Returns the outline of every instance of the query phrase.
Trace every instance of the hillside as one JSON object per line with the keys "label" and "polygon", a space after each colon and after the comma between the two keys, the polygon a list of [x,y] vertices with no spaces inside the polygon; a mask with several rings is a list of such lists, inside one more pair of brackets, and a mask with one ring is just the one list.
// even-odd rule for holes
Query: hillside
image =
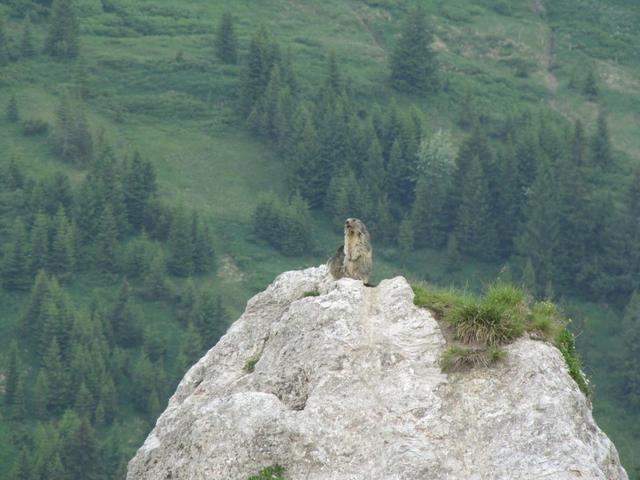
{"label": "hillside", "polygon": [[[0,69],[0,107],[15,97],[20,121],[0,120],[0,163],[4,171],[12,158],[32,179],[47,179],[61,170],[78,193],[94,167],[61,160],[51,145],[62,101],[69,91],[77,93],[98,153],[105,144],[126,164],[136,152],[155,169],[158,197],[165,205],[187,212],[196,211],[202,224],[210,226],[218,269],[195,274],[197,289],[224,299],[225,314],[215,326],[215,336],[225,331],[227,319],[239,316],[248,298],[265,287],[279,272],[323,262],[341,241],[335,211],[312,209],[313,245],[297,256],[286,256],[255,235],[252,215],[268,192],[285,199],[290,191],[290,166],[284,153],[270,140],[252,132],[242,109],[242,81],[251,40],[262,25],[267,27],[285,55],[290,55],[300,91],[298,97],[313,101],[325,81],[332,52],[351,99],[365,119],[375,118],[376,106],[383,117],[396,109],[403,115],[413,107],[420,114],[426,137],[443,128],[457,151],[472,133],[474,118],[483,125],[492,148],[501,153],[509,128],[520,128],[529,118],[549,118],[556,136],[568,143],[573,120],[582,119],[587,136],[595,134],[598,111],[606,111],[613,152],[613,164],[588,176],[602,210],[620,206],[633,169],[640,164],[640,137],[636,134],[640,105],[640,59],[638,54],[640,7],[632,0],[591,0],[550,2],[522,0],[505,2],[460,0],[422,2],[435,36],[433,45],[441,67],[442,88],[426,97],[396,92],[389,83],[389,60],[410,8],[403,2],[391,0],[272,1],[250,2],[75,0],[79,29],[79,57],[66,61],[41,53],[49,30],[48,1],[7,0],[1,3],[10,59]],[[586,367],[595,384],[594,415],[614,441],[632,478],[639,465],[632,453],[640,448],[640,410],[631,402],[623,370],[633,368],[633,359],[624,340],[630,332],[619,327],[630,293],[597,296],[595,279],[588,287],[566,288],[557,295],[573,321]],[[444,247],[395,243],[401,218],[392,219],[393,237],[376,243],[375,281],[397,274],[479,290],[509,265],[510,274],[520,282],[523,268],[517,261],[464,253],[456,268]],[[162,358],[169,378],[162,382],[162,407],[187,366],[176,359],[186,351],[193,360],[210,344],[189,350],[184,308],[188,279],[175,271],[170,275],[177,291],[162,300],[134,297],[145,330],[153,326],[167,346]],[[64,286],[76,307],[89,311],[94,299],[107,311],[117,299],[124,271],[106,272],[90,267],[76,272]],[[5,353],[17,336],[28,300],[28,290],[1,289],[0,346]],[[109,430],[124,446],[120,456],[129,457],[139,445],[154,420],[145,407],[124,408],[120,422],[134,421],[134,432],[125,434],[122,423]],[[220,18],[226,11],[233,15],[241,60],[235,65],[222,64],[215,55],[214,41]],[[6,410],[0,428],[0,445],[7,461],[1,461],[0,476],[9,474],[10,461],[19,451]],[[13,193],[3,196],[2,253],[6,259],[13,220]],[[22,354],[27,376],[35,383],[39,355],[29,345]],[[25,12],[30,12],[34,56],[22,56]],[[24,121],[39,120],[48,123],[49,133],[24,134]],[[154,247],[171,254],[170,239],[150,230]],[[583,89],[590,74],[596,79],[597,96],[586,95]],[[123,248],[138,237],[135,230],[122,234]],[[121,406],[127,405],[130,380],[124,380]],[[144,347],[135,344],[129,351],[132,359],[137,359]],[[143,289],[141,279],[131,279],[134,292]],[[29,232],[37,210],[28,214]],[[638,326],[630,315],[623,325]],[[10,354],[0,360],[6,371]],[[383,147],[386,162],[392,146]],[[23,424],[33,431],[35,419]]]}

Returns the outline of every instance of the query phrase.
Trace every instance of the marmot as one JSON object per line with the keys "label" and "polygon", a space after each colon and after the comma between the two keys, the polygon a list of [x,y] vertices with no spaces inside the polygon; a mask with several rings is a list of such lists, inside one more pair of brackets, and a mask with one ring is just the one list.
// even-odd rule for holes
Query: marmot
{"label": "marmot", "polygon": [[354,218],[348,218],[345,222],[345,226],[344,230],[345,238],[344,245],[338,248],[335,254],[328,262],[329,270],[335,279],[346,277],[362,280],[365,285],[368,285],[373,263],[372,254],[372,249],[369,232],[364,224],[361,220]]}

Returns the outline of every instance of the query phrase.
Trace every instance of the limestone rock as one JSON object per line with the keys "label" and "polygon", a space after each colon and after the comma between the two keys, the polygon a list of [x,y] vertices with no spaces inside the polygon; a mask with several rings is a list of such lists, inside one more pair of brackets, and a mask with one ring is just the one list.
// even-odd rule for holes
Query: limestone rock
{"label": "limestone rock", "polygon": [[[444,374],[437,364],[446,342],[437,323],[428,311],[414,307],[412,290],[403,277],[386,280],[371,289],[352,279],[330,280],[325,267],[283,273],[267,289],[250,300],[244,314],[230,328],[226,335],[185,375],[166,409],[128,467],[128,480],[198,479],[244,480],[276,462],[284,466],[287,479],[487,480],[582,479],[627,480],[613,444],[593,421],[589,403],[570,376],[560,352],[544,342],[522,339],[507,347],[507,359],[499,365],[455,374]],[[304,297],[304,292],[318,290],[321,295]]]}

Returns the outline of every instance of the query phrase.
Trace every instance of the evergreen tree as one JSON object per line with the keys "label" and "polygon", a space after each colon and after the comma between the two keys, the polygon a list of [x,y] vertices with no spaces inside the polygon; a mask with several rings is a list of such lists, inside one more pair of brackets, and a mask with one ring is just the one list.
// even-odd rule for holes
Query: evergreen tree
{"label": "evergreen tree", "polygon": [[598,167],[605,168],[609,167],[613,162],[611,151],[611,143],[609,133],[608,124],[603,111],[598,115],[596,132],[592,138],[590,148],[591,160],[592,164]]}
{"label": "evergreen tree", "polygon": [[18,355],[18,347],[16,342],[14,339],[11,343],[9,350],[6,370],[4,375],[5,379],[4,384],[4,403],[9,406],[14,405],[15,401],[17,386],[20,375],[20,367]]}
{"label": "evergreen tree", "polygon": [[14,123],[19,122],[19,112],[18,107],[17,100],[14,94],[12,94],[7,105],[6,115],[9,122]]}
{"label": "evergreen tree", "polygon": [[153,365],[145,353],[143,353],[136,362],[133,368],[132,377],[133,384],[132,387],[132,397],[133,402],[140,411],[145,412],[148,405],[148,401],[149,397],[156,386],[156,379]]}
{"label": "evergreen tree", "polygon": [[397,90],[420,94],[435,92],[439,87],[437,62],[435,53],[432,48],[433,38],[427,26],[426,13],[419,7],[408,14],[400,36],[391,55],[391,74],[390,78],[392,86]]}
{"label": "evergreen tree", "polygon": [[458,214],[458,219],[456,229],[456,235],[462,252],[485,259],[494,259],[496,254],[497,238],[490,205],[491,200],[486,178],[480,160],[476,157],[472,162],[469,170],[464,179],[461,202]]}
{"label": "evergreen tree", "polygon": [[[54,151],[58,155],[65,161],[79,165],[85,165],[90,161],[93,148],[93,143],[88,122],[84,113],[83,108],[79,101],[67,94],[62,98],[61,103],[56,113],[56,124],[51,136]],[[55,0],[58,2],[64,2],[69,0]]]}
{"label": "evergreen tree", "polygon": [[261,27],[251,39],[249,45],[249,50],[247,56],[247,62],[243,76],[241,88],[241,95],[243,110],[246,115],[250,115],[264,92],[270,79],[271,69],[280,57],[279,49],[277,45],[273,40],[265,27]]}
{"label": "evergreen tree", "polygon": [[75,398],[74,406],[74,410],[80,417],[85,418],[91,419],[91,416],[95,408],[95,403],[93,398],[91,394],[87,388],[84,382],[79,386],[81,387],[77,391]]}
{"label": "evergreen tree", "polygon": [[49,219],[41,212],[36,215],[31,231],[32,272],[34,273],[39,271],[48,267],[50,259],[49,254],[50,249],[49,242]]}
{"label": "evergreen tree", "polygon": [[553,282],[557,274],[557,260],[560,226],[560,209],[557,180],[547,159],[542,161],[536,180],[531,188],[526,213],[526,221],[522,231],[516,242],[519,253],[525,258],[530,257],[537,279],[537,286],[545,286],[549,281]]}
{"label": "evergreen tree", "polygon": [[322,205],[325,192],[325,188],[320,170],[321,166],[320,157],[320,146],[315,126],[311,115],[305,106],[301,104],[295,115],[287,154],[290,174],[289,184],[292,190],[297,189],[312,208],[317,208]]}
{"label": "evergreen tree", "polygon": [[446,209],[455,170],[454,155],[453,148],[447,136],[441,132],[437,132],[431,139],[424,139],[420,146],[418,157],[418,179],[415,191],[415,199],[412,211],[413,224],[417,246],[440,247],[444,244],[447,238],[448,222]]}
{"label": "evergreen tree", "polygon": [[60,347],[57,340],[54,336],[43,360],[43,369],[47,379],[48,389],[47,405],[50,411],[55,414],[61,413],[68,404],[69,384],[69,377],[61,355]]}
{"label": "evergreen tree", "polygon": [[593,69],[589,69],[585,78],[583,87],[582,92],[589,100],[594,101],[597,99],[599,92],[596,75]]}
{"label": "evergreen tree", "polygon": [[203,352],[203,340],[196,326],[191,322],[190,322],[185,333],[181,344],[178,364],[182,367],[181,369],[183,372],[199,359]]}
{"label": "evergreen tree", "polygon": [[204,346],[211,348],[224,332],[227,326],[226,322],[226,318],[222,304],[221,297],[208,290],[204,290],[198,295],[192,316],[192,323],[197,329],[200,337]]}
{"label": "evergreen tree", "polygon": [[139,313],[135,308],[131,299],[131,291],[126,278],[121,285],[115,305],[109,316],[111,326],[116,344],[125,347],[130,347],[139,344],[142,339],[142,331],[140,327]]}
{"label": "evergreen tree", "polygon": [[582,122],[577,118],[574,125],[574,132],[571,140],[570,151],[571,161],[578,167],[583,167],[586,163],[586,141],[584,128]]}
{"label": "evergreen tree", "polygon": [[34,390],[35,413],[38,419],[43,419],[47,418],[48,412],[49,399],[51,395],[49,391],[49,382],[48,377],[44,369],[41,369],[37,375]]}
{"label": "evergreen tree", "polygon": [[412,251],[414,246],[414,233],[413,224],[410,217],[405,217],[401,222],[398,231],[398,236],[397,241],[400,251],[404,254],[408,253]]}
{"label": "evergreen tree", "polygon": [[225,12],[222,16],[219,22],[216,34],[215,47],[217,56],[220,61],[227,64],[233,64],[237,63],[237,41],[234,29],[234,21],[232,16],[229,12]]}
{"label": "evergreen tree", "polygon": [[155,170],[152,164],[147,161],[143,161],[138,152],[136,151],[124,177],[124,200],[129,224],[137,231],[141,229],[144,223],[145,211],[149,200],[155,194],[156,190]]}
{"label": "evergreen tree", "polygon": [[95,256],[94,260],[97,267],[102,271],[113,272],[117,270],[116,257],[117,233],[117,226],[114,218],[112,209],[110,205],[106,205],[101,215],[95,242]]}
{"label": "evergreen tree", "polygon": [[53,0],[50,17],[50,26],[48,35],[45,44],[45,53],[51,56],[66,59],[71,59],[78,56],[79,48],[78,38],[79,34],[77,20],[72,0]]}
{"label": "evergreen tree", "polygon": [[9,233],[9,237],[4,249],[4,254],[1,273],[2,283],[5,289],[14,290],[24,290],[28,289],[31,282],[31,263],[27,233],[24,224],[19,217],[14,223]]}
{"label": "evergreen tree", "polygon": [[12,408],[13,419],[19,422],[24,421],[26,418],[28,410],[27,405],[27,399],[26,392],[25,379],[23,374],[19,374],[18,379],[16,386],[14,398],[13,409]]}
{"label": "evergreen tree", "polygon": [[95,431],[86,417],[80,417],[74,412],[68,409],[60,423],[61,437],[61,459],[64,467],[70,478],[93,480],[98,479],[99,467],[99,462],[98,445]]}
{"label": "evergreen tree", "polygon": [[172,286],[166,274],[166,265],[162,251],[158,248],[152,259],[148,269],[143,276],[143,291],[146,298],[157,300],[168,298],[172,290]]}
{"label": "evergreen tree", "polygon": [[31,22],[29,16],[26,16],[24,21],[22,35],[20,43],[20,55],[24,58],[31,57],[35,55],[35,48],[33,44],[33,39],[32,35]]}
{"label": "evergreen tree", "polygon": [[55,228],[53,235],[52,247],[49,262],[50,271],[62,280],[69,278],[72,273],[75,269],[75,248],[76,242],[74,236],[74,231],[65,214],[64,209],[60,208],[54,220]]}
{"label": "evergreen tree", "polygon": [[169,257],[167,262],[167,266],[171,274],[182,277],[186,277],[193,273],[194,269],[193,261],[194,257],[194,247],[189,220],[185,213],[182,209],[178,209],[173,216],[169,236]]}

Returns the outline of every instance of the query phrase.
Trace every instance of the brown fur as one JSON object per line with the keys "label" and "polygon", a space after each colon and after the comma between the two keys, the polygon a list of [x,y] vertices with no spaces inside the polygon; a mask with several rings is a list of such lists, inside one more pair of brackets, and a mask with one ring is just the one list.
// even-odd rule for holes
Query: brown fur
{"label": "brown fur", "polygon": [[361,220],[354,218],[348,218],[345,222],[345,227],[344,231],[345,239],[344,245],[338,248],[335,255],[328,262],[330,271],[335,279],[346,277],[361,280],[367,285],[369,284],[369,277],[372,271],[373,261],[371,242],[369,233],[365,225]]}

